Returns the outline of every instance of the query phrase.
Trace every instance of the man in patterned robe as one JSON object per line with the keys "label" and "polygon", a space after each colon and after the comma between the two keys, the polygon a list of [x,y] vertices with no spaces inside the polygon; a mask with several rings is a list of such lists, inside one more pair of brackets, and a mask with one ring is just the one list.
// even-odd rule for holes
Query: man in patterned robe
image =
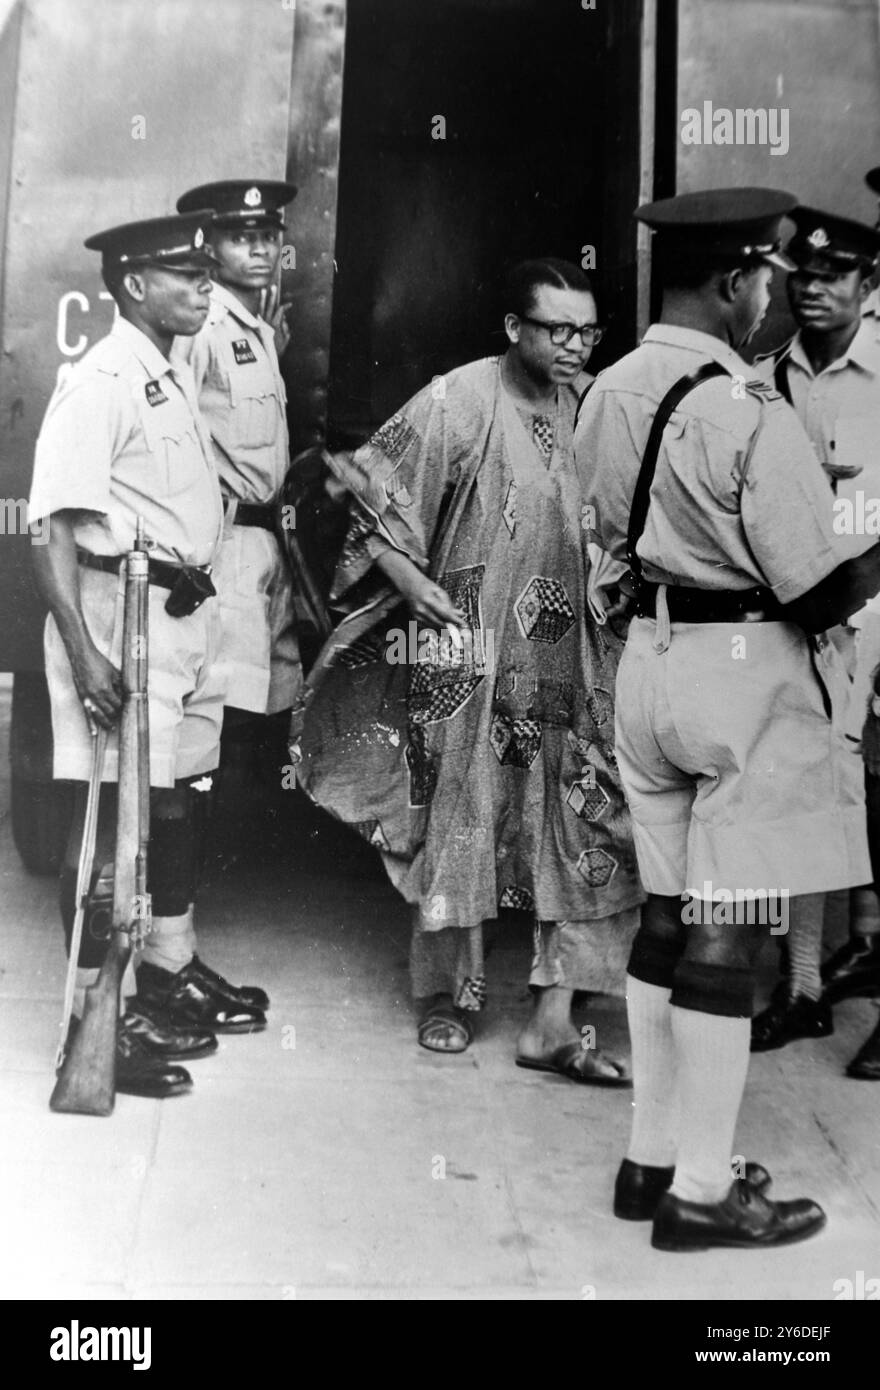
{"label": "man in patterned robe", "polygon": [[414,909],[411,968],[414,997],[421,1002],[420,1044],[435,1051],[463,1051],[472,1039],[472,1019],[486,1000],[481,925],[507,907],[534,914],[533,1014],[519,1035],[517,1062],[593,1084],[630,1085],[625,1067],[584,1045],[570,1014],[575,990],[622,991],[624,965],[642,895],[613,749],[612,695],[621,639],[593,623],[585,600],[589,559],[571,441],[578,400],[590,379],[582,370],[601,331],[588,277],[564,261],[524,262],[510,277],[505,325],[509,346],[504,357],[478,360],[433,380],[352,456],[333,459],[334,472],[354,496],[352,521],[331,597],[347,613],[309,678],[303,715],[301,782],[312,797],[379,847],[392,881]]}

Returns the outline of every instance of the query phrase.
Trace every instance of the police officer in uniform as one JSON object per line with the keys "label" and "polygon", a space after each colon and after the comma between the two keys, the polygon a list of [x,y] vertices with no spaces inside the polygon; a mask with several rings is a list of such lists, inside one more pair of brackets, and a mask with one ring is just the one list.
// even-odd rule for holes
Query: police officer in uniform
{"label": "police officer in uniform", "polygon": [[[880,247],[880,232],[864,224],[802,205],[790,214],[797,230],[786,251],[796,267],[788,277],[787,292],[798,332],[774,353],[756,359],[756,367],[793,406],[835,491],[840,518],[859,515],[859,497],[880,499],[880,465],[876,445],[880,434],[880,342],[870,320],[862,317]],[[821,898],[812,913],[793,913],[786,944],[787,977],[768,1008],[753,1020],[752,1051],[768,1050],[803,1036],[823,1036],[833,1031],[831,1003],[880,984],[880,912],[874,888],[867,886],[850,891],[851,936],[820,972],[822,925]],[[855,702],[853,737],[842,741],[841,754],[847,775],[864,780],[873,806],[868,822],[875,882],[880,881],[880,847],[877,843],[880,800],[869,768],[865,770],[857,740],[861,737],[871,674],[880,663],[880,614],[871,614],[871,605],[830,634],[851,673],[867,663],[869,669],[855,681],[852,693],[847,680],[839,694],[846,703]],[[875,540],[854,524],[849,538],[855,555],[872,545]]]}
{"label": "police officer in uniform", "polygon": [[[123,984],[128,1006],[118,1034],[117,1090],[161,1098],[190,1088],[190,1076],[170,1059],[188,1059],[216,1049],[215,1032],[251,1031],[265,1026],[260,990],[239,990],[198,960],[193,923],[195,882],[194,805],[217,766],[225,684],[218,660],[220,624],[210,573],[222,526],[222,503],[208,434],[200,418],[192,382],[185,369],[172,368],[168,356],[174,334],[194,334],[205,322],[209,287],[204,214],[136,222],[92,236],[84,244],[102,254],[102,276],[120,311],[114,326],[58,386],[49,404],[37,443],[30,509],[32,524],[49,517],[49,544],[33,549],[37,580],[49,608],[44,642],[54,735],[54,776],[84,783],[90,776],[93,725],[112,729],[120,712],[121,562],[134,543],[138,516],[143,518],[149,547],[149,693],[151,812],[148,888],[153,896],[153,926],[137,968],[137,993],[131,975]],[[115,790],[103,788],[98,838],[78,971],[76,1012],[81,1012],[85,988],[96,980],[106,949],[107,905],[112,896]],[[68,939],[75,912],[75,884],[85,805],[83,793],[61,878],[61,913]],[[105,781],[116,781],[117,742],[111,734],[104,769]]]}
{"label": "police officer in uniform", "polygon": [[[285,388],[279,368],[276,334],[286,341],[286,326],[279,308],[268,323],[261,312],[266,297],[273,298],[284,224],[281,209],[294,198],[297,189],[290,183],[257,179],[211,183],[189,190],[176,203],[180,213],[209,208],[214,212],[210,233],[214,280],[208,317],[199,334],[176,341],[173,357],[188,362],[194,374],[200,407],[214,443],[225,507],[224,535],[214,572],[223,620],[223,659],[230,672],[224,727],[224,764],[232,765],[230,744],[270,742],[274,724],[282,747],[289,710],[299,693],[301,670],[289,572],[278,537],[278,500],[289,465]],[[267,726],[266,716],[280,716]]]}
{"label": "police officer in uniform", "polygon": [[868,879],[868,855],[862,807],[847,805],[840,785],[828,694],[816,671],[828,653],[814,651],[804,631],[822,632],[880,588],[880,548],[842,564],[832,528],[832,494],[804,430],[782,397],[758,381],[738,352],[765,315],[782,218],[797,200],[770,189],[729,189],[685,195],[644,206],[635,215],[653,229],[664,293],[663,313],[636,350],[601,374],[584,403],[575,441],[602,591],[634,595],[634,612],[616,686],[616,747],[647,901],[629,965],[627,1004],[633,1051],[635,1102],[630,1148],[617,1176],[614,1209],[620,1218],[653,1220],[652,1244],[667,1251],[726,1246],[757,1248],[803,1239],[822,1227],[825,1213],[812,1200],[771,1201],[764,1195],[770,1176],[756,1164],[730,1179],[734,1132],[748,1067],[754,960],[771,918],[778,922],[785,896],[859,885]]}

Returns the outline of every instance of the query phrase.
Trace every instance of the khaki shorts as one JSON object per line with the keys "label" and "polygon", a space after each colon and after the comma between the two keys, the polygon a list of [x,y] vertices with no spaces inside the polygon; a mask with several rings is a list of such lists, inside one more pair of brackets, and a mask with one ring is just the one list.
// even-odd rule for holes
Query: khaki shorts
{"label": "khaki shorts", "polygon": [[728,891],[808,893],[830,891],[870,882],[861,760],[824,711],[822,688],[802,631],[787,623],[672,624],[670,647],[660,655],[654,650],[655,622],[649,619],[634,619],[618,671],[616,691],[616,747],[622,781],[631,812],[640,875],[647,892],[672,896],[690,890],[702,898],[705,884]]}
{"label": "khaki shorts", "polygon": [[[218,600],[210,599],[188,617],[175,619],[163,611],[169,590],[149,585],[149,662],[148,695],[150,744],[150,783],[156,787],[172,787],[175,781],[215,770],[218,764],[226,678],[219,658],[221,626]],[[82,706],[74,688],[69,660],[52,616],[47,617],[44,642],[54,738],[54,775],[55,779],[89,780],[93,742]],[[79,567],[81,598],[85,622],[98,650],[119,666],[122,645],[123,581],[114,575]],[[117,737],[114,732],[108,741],[103,780],[116,781],[118,773]]]}
{"label": "khaki shorts", "polygon": [[238,526],[227,521],[213,576],[219,597],[223,625],[222,659],[228,673],[227,705],[259,713],[274,713],[292,706],[299,697],[302,677],[294,616],[292,588],[287,566],[275,536],[262,528]]}

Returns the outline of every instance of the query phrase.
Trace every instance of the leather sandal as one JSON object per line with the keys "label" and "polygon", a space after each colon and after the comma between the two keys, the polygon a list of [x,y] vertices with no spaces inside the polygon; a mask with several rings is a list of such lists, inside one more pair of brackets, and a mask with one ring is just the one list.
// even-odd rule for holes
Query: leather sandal
{"label": "leather sandal", "polygon": [[[577,1084],[622,1088],[632,1088],[632,1079],[620,1064],[584,1048],[578,1040],[563,1045],[546,1058],[531,1058],[520,1055],[515,1058],[516,1065],[521,1068],[558,1074]],[[600,1058],[617,1069],[617,1075],[608,1075],[596,1070],[596,1065]]]}
{"label": "leather sandal", "polygon": [[[431,1006],[418,1024],[417,1038],[420,1045],[430,1051],[445,1053],[460,1053],[466,1051],[474,1037],[474,1027],[468,1012],[450,1004]],[[456,1038],[453,1045],[436,1045],[430,1041],[431,1032],[439,1029],[450,1030]]]}

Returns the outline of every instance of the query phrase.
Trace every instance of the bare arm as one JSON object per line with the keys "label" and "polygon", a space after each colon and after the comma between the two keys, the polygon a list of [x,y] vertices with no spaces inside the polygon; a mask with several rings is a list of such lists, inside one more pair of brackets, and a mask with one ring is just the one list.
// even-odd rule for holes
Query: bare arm
{"label": "bare arm", "polygon": [[457,626],[465,623],[465,615],[453,605],[445,591],[427,576],[406,556],[399,551],[390,548],[376,559],[375,564],[386,576],[412,608],[416,616],[430,623]]}
{"label": "bare arm", "polygon": [[861,555],[847,560],[807,592],[785,606],[786,617],[802,626],[809,633],[818,633],[845,621],[880,590],[880,545],[875,545]]}
{"label": "bare arm", "polygon": [[60,511],[51,515],[48,543],[32,547],[34,571],[38,588],[55,620],[71,664],[75,688],[81,701],[91,700],[95,722],[108,729],[113,726],[121,709],[121,674],[97,649],[86,628],[81,607],[79,573],[73,527],[76,512]]}

